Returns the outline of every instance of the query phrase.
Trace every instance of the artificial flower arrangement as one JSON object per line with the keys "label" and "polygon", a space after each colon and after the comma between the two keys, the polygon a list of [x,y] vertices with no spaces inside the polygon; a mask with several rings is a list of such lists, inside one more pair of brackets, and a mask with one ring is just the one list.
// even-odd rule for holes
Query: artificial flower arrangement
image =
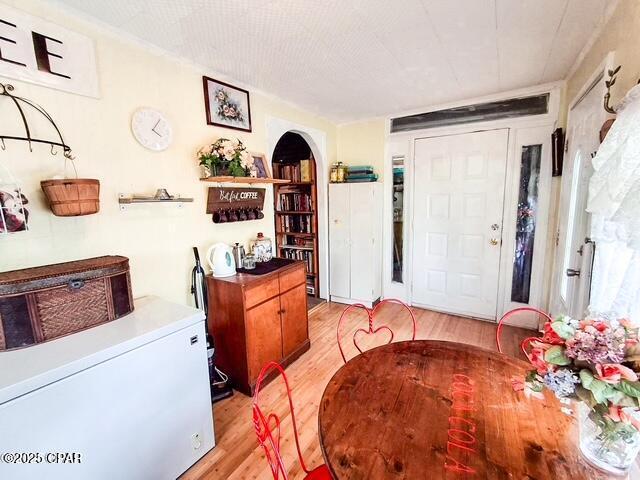
{"label": "artificial flower arrangement", "polygon": [[552,390],[559,399],[574,399],[582,402],[589,407],[588,419],[593,423],[600,452],[616,442],[635,445],[639,443],[640,421],[635,414],[640,410],[640,383],[638,374],[640,367],[639,329],[627,319],[611,320],[600,318],[573,319],[567,316],[561,316],[544,324],[544,335],[540,338],[527,338],[523,343],[528,359],[535,368],[520,382],[514,381],[514,387],[525,392],[528,397],[544,398],[542,393],[545,388]]}
{"label": "artificial flower arrangement", "polygon": [[239,103],[230,98],[228,92],[223,87],[219,87],[215,92],[215,98],[218,104],[217,113],[219,117],[229,120],[240,122],[244,122],[244,117]]}
{"label": "artificial flower arrangement", "polygon": [[208,169],[211,176],[229,175],[237,177],[242,177],[249,176],[251,172],[252,162],[251,156],[244,145],[239,139],[231,140],[225,138],[221,138],[212,144],[204,146],[198,150],[197,155],[200,165],[204,166]]}

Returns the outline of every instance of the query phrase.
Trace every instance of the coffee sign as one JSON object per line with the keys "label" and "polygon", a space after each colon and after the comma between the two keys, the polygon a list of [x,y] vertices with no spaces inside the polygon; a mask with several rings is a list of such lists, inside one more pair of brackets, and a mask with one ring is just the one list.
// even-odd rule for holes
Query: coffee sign
{"label": "coffee sign", "polygon": [[21,11],[0,4],[0,76],[6,77],[50,87],[86,96],[99,97],[98,79],[94,44],[90,38]]}
{"label": "coffee sign", "polygon": [[235,209],[263,209],[265,194],[265,189],[261,188],[238,188],[210,187],[208,191],[207,208],[207,213],[213,213],[218,210]]}

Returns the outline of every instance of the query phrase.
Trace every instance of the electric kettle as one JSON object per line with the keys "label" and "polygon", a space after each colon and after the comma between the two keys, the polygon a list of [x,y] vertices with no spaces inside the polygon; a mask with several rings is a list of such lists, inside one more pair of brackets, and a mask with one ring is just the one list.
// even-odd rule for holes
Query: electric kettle
{"label": "electric kettle", "polygon": [[206,258],[212,270],[213,277],[226,277],[234,275],[236,272],[236,266],[231,247],[223,243],[218,243],[211,246],[207,251]]}

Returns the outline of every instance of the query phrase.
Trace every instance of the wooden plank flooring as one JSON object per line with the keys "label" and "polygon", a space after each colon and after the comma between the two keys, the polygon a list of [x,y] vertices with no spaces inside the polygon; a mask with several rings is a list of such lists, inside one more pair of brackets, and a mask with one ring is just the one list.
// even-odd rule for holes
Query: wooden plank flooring
{"label": "wooden plank flooring", "polygon": [[[327,303],[310,314],[310,327],[311,349],[286,370],[291,385],[303,456],[308,467],[315,467],[323,462],[317,435],[317,416],[319,405],[325,386],[342,362],[336,342],[336,326],[344,305]],[[253,479],[268,480],[272,478],[268,465],[257,443],[251,417],[251,399],[237,392],[233,396],[214,405],[214,417],[217,446],[182,476],[183,480]],[[491,323],[458,317],[420,309],[414,309],[418,326],[416,338],[456,341],[495,350],[495,325]],[[261,404],[274,406],[273,410],[281,416],[283,425],[282,446],[284,461],[289,470],[289,479],[302,479],[304,474],[297,460],[286,400],[286,392],[280,379],[267,386],[261,396]],[[396,334],[396,340],[410,339],[410,320],[408,315],[395,305],[388,305],[382,310],[379,321],[390,325]],[[508,355],[521,356],[518,347],[521,339],[532,334],[528,330],[506,327],[503,333],[503,345]],[[358,313],[348,318],[346,331],[343,336],[346,353],[348,358],[357,353],[351,342],[351,336],[358,322],[366,322],[366,315]],[[386,343],[386,338],[381,338],[369,345]]]}

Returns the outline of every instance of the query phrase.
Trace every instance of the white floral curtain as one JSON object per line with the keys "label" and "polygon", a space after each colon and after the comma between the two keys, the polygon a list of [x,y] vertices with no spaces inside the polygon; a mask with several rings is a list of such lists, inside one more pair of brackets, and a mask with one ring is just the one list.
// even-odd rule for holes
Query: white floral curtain
{"label": "white floral curtain", "polygon": [[592,280],[590,310],[594,312],[607,313],[640,321],[640,85],[631,89],[617,110],[617,118],[593,160],[594,174],[590,181],[587,211],[592,214],[591,238],[597,243]]}

